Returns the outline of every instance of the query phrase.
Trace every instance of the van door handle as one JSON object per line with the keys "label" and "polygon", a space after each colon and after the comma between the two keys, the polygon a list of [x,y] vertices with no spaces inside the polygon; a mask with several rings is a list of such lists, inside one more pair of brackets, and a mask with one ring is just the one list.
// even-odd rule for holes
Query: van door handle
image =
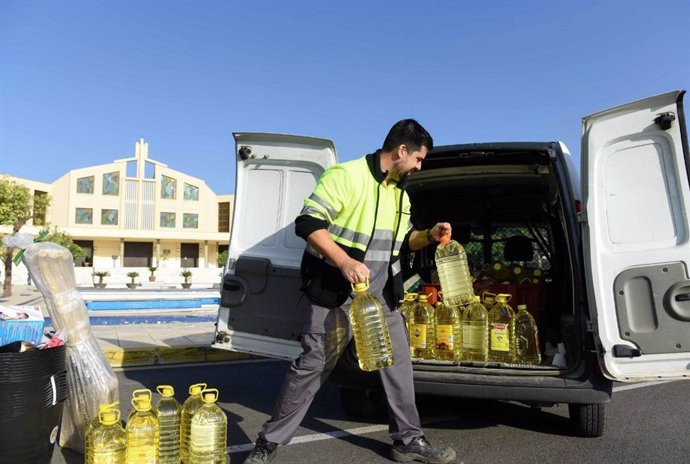
{"label": "van door handle", "polygon": [[690,321],[690,299],[690,281],[684,280],[686,281],[680,281],[674,284],[669,288],[664,296],[664,306],[670,316],[678,320],[685,321]]}

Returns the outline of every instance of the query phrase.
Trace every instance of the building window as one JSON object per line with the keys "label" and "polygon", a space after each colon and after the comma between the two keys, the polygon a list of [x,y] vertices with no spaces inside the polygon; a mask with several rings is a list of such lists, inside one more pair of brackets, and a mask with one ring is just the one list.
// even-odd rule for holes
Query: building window
{"label": "building window", "polygon": [[89,176],[87,177],[82,177],[77,179],[77,193],[92,194],[94,193],[94,176]]}
{"label": "building window", "polygon": [[192,213],[184,213],[183,216],[183,228],[188,228],[197,229],[198,227],[198,214]]}
{"label": "building window", "polygon": [[103,190],[102,188],[103,195],[112,195],[116,196],[119,195],[119,172],[112,172],[103,174]]}
{"label": "building window", "polygon": [[118,209],[101,209],[101,225],[118,225]]}
{"label": "building window", "polygon": [[75,219],[76,224],[93,224],[93,208],[76,208]]}
{"label": "building window", "polygon": [[229,232],[230,228],[229,229],[230,213],[230,202],[220,202],[218,205],[218,232]]}
{"label": "building window", "polygon": [[184,183],[184,200],[195,201],[199,201],[199,188],[193,185],[186,183]]}
{"label": "building window", "polygon": [[160,227],[167,228],[174,228],[175,226],[176,213],[170,212],[161,212],[160,215]]}
{"label": "building window", "polygon": [[162,175],[161,184],[161,199],[176,199],[176,180],[167,176]]}

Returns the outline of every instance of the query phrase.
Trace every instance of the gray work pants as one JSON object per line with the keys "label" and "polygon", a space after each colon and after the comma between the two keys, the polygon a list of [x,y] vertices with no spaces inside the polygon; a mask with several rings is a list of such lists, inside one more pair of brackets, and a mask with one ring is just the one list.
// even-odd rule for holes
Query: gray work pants
{"label": "gray work pants", "polygon": [[[280,444],[286,444],[291,440],[304,417],[316,394],[328,377],[343,350],[347,347],[351,336],[351,332],[348,318],[350,299],[340,308],[328,308],[316,305],[303,296],[298,304],[308,305],[307,313],[308,317],[301,338],[302,352],[289,368],[274,407],[271,419],[265,423],[259,435],[267,441]],[[404,321],[399,311],[391,311],[386,304],[382,302],[389,328],[393,350],[394,365],[379,371],[388,403],[389,421],[389,433],[392,439],[401,441],[407,444],[414,438],[423,435],[415,402],[410,353]]]}

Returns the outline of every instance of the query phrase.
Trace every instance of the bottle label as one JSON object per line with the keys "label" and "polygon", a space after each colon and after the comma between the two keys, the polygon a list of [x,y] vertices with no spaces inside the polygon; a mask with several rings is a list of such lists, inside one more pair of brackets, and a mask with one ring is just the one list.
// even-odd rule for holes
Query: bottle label
{"label": "bottle label", "polygon": [[410,344],[412,348],[420,349],[424,349],[427,345],[426,336],[427,329],[426,328],[426,324],[410,324]]}
{"label": "bottle label", "polygon": [[482,345],[482,331],[471,326],[464,325],[462,333],[463,337],[463,346],[472,349],[481,349]]}
{"label": "bottle label", "polygon": [[490,330],[491,334],[490,336],[491,350],[496,351],[502,351],[506,352],[510,351],[510,344],[509,337],[508,324],[504,323],[493,323]]}
{"label": "bottle label", "polygon": [[436,349],[444,351],[450,351],[454,350],[454,342],[453,325],[436,325]]}

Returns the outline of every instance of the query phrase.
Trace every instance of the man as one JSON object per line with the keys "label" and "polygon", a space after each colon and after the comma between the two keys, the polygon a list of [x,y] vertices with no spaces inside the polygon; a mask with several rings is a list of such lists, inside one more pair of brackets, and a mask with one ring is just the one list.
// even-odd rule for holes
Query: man
{"label": "man", "polygon": [[296,233],[307,241],[301,267],[304,294],[299,303],[306,306],[307,319],[301,337],[302,353],[292,364],[285,378],[270,420],[265,423],[253,450],[244,464],[258,464],[272,461],[279,445],[286,444],[291,440],[319,388],[326,380],[351,336],[347,317],[351,300],[351,284],[369,281],[369,292],[381,300],[389,328],[393,347],[394,365],[380,371],[389,409],[389,433],[394,442],[390,456],[397,461],[418,461],[430,463],[448,463],[455,459],[455,450],[431,445],[424,437],[415,403],[410,353],[403,319],[396,307],[403,295],[399,258],[402,251],[420,249],[443,236],[451,234],[450,223],[439,223],[426,230],[411,230],[409,198],[400,185],[410,173],[420,169],[422,162],[433,145],[432,137],[416,120],[406,119],[395,124],[388,134],[381,149],[370,155],[332,167],[324,173],[296,220]]}

